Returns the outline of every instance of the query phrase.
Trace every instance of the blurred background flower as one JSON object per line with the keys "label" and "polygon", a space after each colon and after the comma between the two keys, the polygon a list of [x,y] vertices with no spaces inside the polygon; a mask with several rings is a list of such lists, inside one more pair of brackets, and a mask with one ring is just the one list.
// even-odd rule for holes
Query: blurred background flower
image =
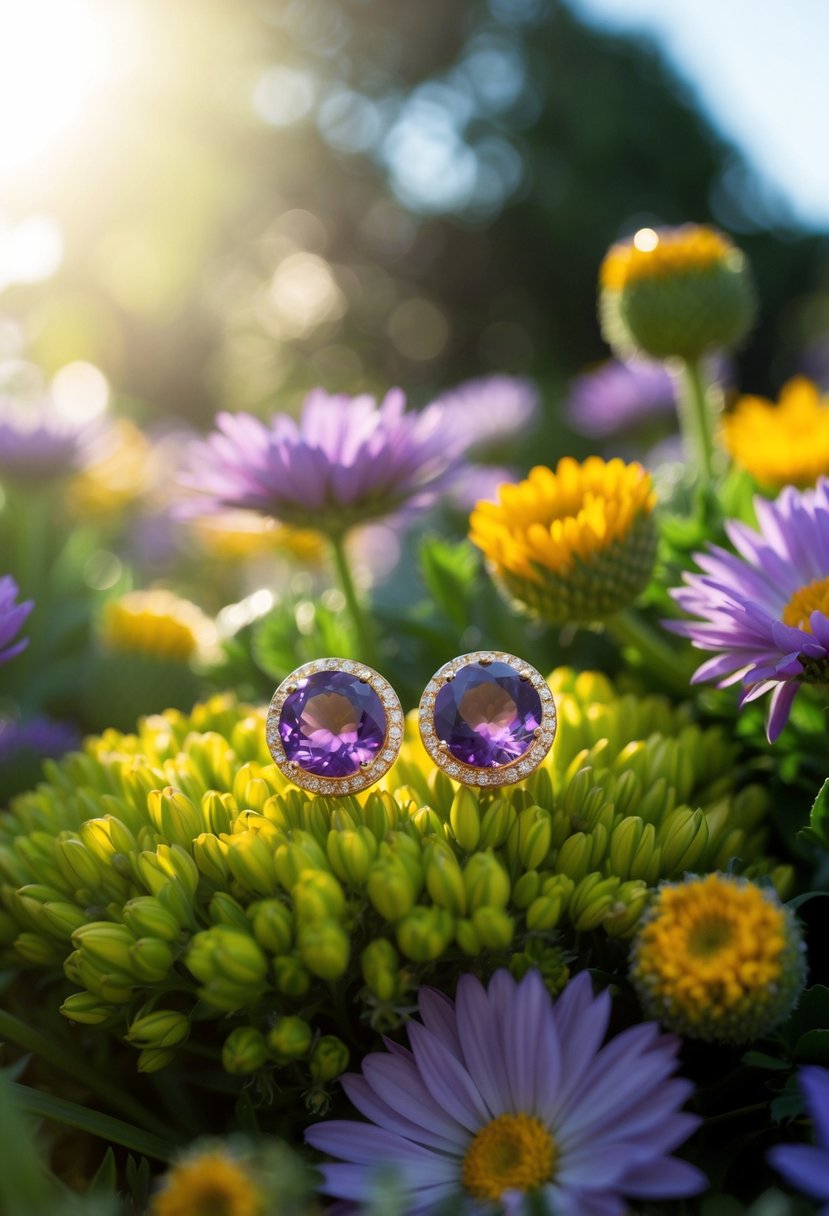
{"label": "blurred background flower", "polygon": [[18,587],[11,575],[0,576],[0,664],[5,663],[23,650],[28,644],[28,639],[24,638],[15,640],[23,624],[35,605],[30,601],[18,602]]}

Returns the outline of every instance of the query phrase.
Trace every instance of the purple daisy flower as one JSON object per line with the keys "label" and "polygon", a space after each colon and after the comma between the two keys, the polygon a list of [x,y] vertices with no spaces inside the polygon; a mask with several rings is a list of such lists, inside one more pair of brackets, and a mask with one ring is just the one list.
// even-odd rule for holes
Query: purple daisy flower
{"label": "purple daisy flower", "polygon": [[[799,1073],[799,1082],[805,1096],[807,1108],[813,1121],[816,1145],[777,1145],[766,1154],[772,1166],[786,1178],[790,1185],[821,1201],[829,1201],[829,1070],[814,1066],[802,1068]],[[829,1202],[820,1209],[821,1216],[829,1216]]]}
{"label": "purple daisy flower", "polygon": [[536,386],[530,381],[520,377],[504,375],[492,375],[467,380],[439,396],[436,403],[446,410],[450,426],[456,428],[459,446],[477,453],[494,448],[520,435],[533,425],[538,416],[539,396]]}
{"label": "purple daisy flower", "polygon": [[192,447],[190,469],[181,482],[203,496],[198,506],[192,503],[185,508],[211,512],[231,508],[251,509],[296,526],[313,528],[331,535],[341,535],[354,525],[400,511],[425,508],[444,487],[462,452],[441,405],[434,404],[417,413],[405,411],[405,395],[398,389],[390,390],[378,408],[371,396],[331,395],[319,388],[307,396],[299,421],[287,415],[278,415],[268,424],[246,413],[218,415],[218,431]]}
{"label": "purple daisy flower", "polygon": [[673,414],[676,404],[674,384],[663,364],[643,360],[628,362],[610,360],[572,379],[564,408],[568,423],[578,432],[592,438],[605,438],[625,430]]}
{"label": "purple daisy flower", "polygon": [[742,681],[741,706],[771,692],[766,735],[772,743],[786,724],[793,700],[803,683],[829,684],[829,479],[821,479],[814,490],[798,491],[788,486],[773,503],[756,497],[755,506],[760,532],[734,520],[726,523],[726,531],[740,557],[716,545],[693,557],[704,573],[684,575],[686,586],[670,592],[680,607],[701,620],[664,622],[667,629],[691,639],[696,648],[720,652],[697,668],[693,683],[718,678],[720,688]]}
{"label": "purple daisy flower", "polygon": [[612,1006],[607,991],[595,998],[587,972],[571,982],[554,1006],[538,971],[530,971],[520,983],[500,969],[485,989],[473,975],[460,978],[455,1003],[436,990],[422,987],[418,998],[421,1019],[407,1025],[411,1051],[387,1040],[388,1051],[364,1058],[361,1075],[347,1074],[341,1081],[350,1100],[371,1122],[331,1121],[313,1125],[305,1134],[311,1146],[342,1160],[323,1166],[322,1192],[357,1205],[368,1200],[378,1169],[396,1166],[408,1216],[432,1213],[454,1199],[451,1210],[469,1216],[492,1211],[497,1202],[508,1215],[521,1212],[527,1194],[536,1193],[562,1216],[613,1216],[628,1209],[624,1197],[667,1199],[695,1194],[706,1188],[706,1179],[695,1167],[668,1155],[698,1127],[699,1119],[678,1110],[693,1089],[689,1082],[673,1077],[679,1041],[652,1023],[634,1026],[601,1048]]}
{"label": "purple daisy flower", "polygon": [[57,412],[48,399],[38,402],[23,402],[7,398],[0,400],[0,481],[26,483],[47,481],[72,474],[84,466],[93,456],[100,429],[97,423],[86,420],[78,423]]}
{"label": "purple daisy flower", "polygon": [[0,719],[0,764],[6,764],[23,753],[38,759],[57,758],[78,747],[81,741],[81,734],[74,725],[42,715],[38,715],[26,720]]}
{"label": "purple daisy flower", "polygon": [[17,602],[18,586],[10,574],[0,578],[0,664],[5,663],[23,650],[28,644],[28,639],[13,641],[34,606],[32,601]]}

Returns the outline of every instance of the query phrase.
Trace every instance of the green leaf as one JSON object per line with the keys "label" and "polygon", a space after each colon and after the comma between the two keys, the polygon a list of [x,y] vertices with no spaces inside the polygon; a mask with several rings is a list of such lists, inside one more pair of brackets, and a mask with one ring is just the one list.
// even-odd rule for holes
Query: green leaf
{"label": "green leaf", "polygon": [[797,1080],[797,1076],[793,1074],[789,1078],[780,1094],[772,1101],[770,1109],[772,1118],[775,1123],[780,1123],[786,1120],[795,1118],[802,1114],[804,1109],[803,1097]]}
{"label": "green leaf", "polygon": [[787,907],[796,910],[806,903],[816,898],[829,897],[829,892],[825,891],[809,891],[787,901]]}
{"label": "green leaf", "polygon": [[98,1168],[92,1178],[88,1189],[89,1193],[107,1197],[115,1195],[117,1188],[117,1168],[113,1150],[110,1146],[106,1151]]}
{"label": "green leaf", "polygon": [[421,570],[425,584],[432,597],[435,607],[461,632],[466,628],[470,620],[469,597],[479,569],[478,555],[468,542],[452,543],[430,535],[422,541],[419,552]]}
{"label": "green leaf", "polygon": [[824,782],[811,808],[809,827],[802,830],[798,835],[803,839],[829,849],[829,777]]}
{"label": "green leaf", "polygon": [[795,1045],[803,1035],[812,1030],[825,1030],[829,1025],[829,988],[822,985],[814,985],[804,991],[796,1008],[777,1032],[782,1040],[793,1050]]}
{"label": "green leaf", "polygon": [[795,1058],[799,1061],[824,1065],[829,1064],[829,1029],[820,1028],[807,1031],[797,1040],[794,1050]]}
{"label": "green leaf", "polygon": [[748,1051],[742,1058],[742,1062],[747,1065],[753,1067],[771,1070],[780,1070],[785,1071],[789,1069],[789,1064],[785,1061],[760,1051]]}
{"label": "green leaf", "polygon": [[23,1112],[59,1122],[160,1161],[169,1162],[176,1146],[139,1128],[89,1108],[16,1083],[10,1083],[9,1088],[17,1105]]}

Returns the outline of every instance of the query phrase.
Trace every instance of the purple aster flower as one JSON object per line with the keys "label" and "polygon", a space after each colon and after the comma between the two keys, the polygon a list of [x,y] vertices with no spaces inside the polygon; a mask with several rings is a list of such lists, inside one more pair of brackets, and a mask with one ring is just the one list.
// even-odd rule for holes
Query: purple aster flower
{"label": "purple aster flower", "polygon": [[497,489],[506,482],[512,483],[518,479],[515,471],[502,466],[471,464],[462,468],[453,480],[450,492],[451,503],[465,514],[469,514],[478,502],[482,500],[497,502],[498,498]]}
{"label": "purple aster flower", "polygon": [[23,650],[28,644],[28,639],[22,639],[12,644],[22,625],[32,610],[34,604],[29,600],[17,604],[18,587],[12,576],[6,575],[0,579],[0,664],[5,663]]}
{"label": "purple aster flower", "polygon": [[678,605],[700,620],[664,622],[666,628],[691,640],[698,649],[720,652],[697,668],[693,683],[718,678],[720,688],[742,681],[741,706],[771,692],[766,735],[772,743],[786,724],[793,700],[803,683],[829,684],[829,479],[821,479],[814,490],[798,491],[788,486],[773,503],[756,497],[755,506],[760,532],[733,520],[725,528],[739,557],[716,545],[693,556],[704,573],[684,575],[686,586],[671,592]]}
{"label": "purple aster flower", "polygon": [[252,509],[299,527],[312,527],[331,535],[341,535],[358,522],[385,517],[402,509],[424,509],[444,487],[462,452],[442,406],[434,404],[417,413],[405,413],[405,396],[399,389],[390,390],[378,408],[370,396],[331,395],[319,388],[307,396],[299,421],[287,415],[278,415],[268,424],[246,413],[218,415],[218,431],[192,447],[190,470],[181,482],[204,496],[197,509],[209,512],[231,508]]}
{"label": "purple aster flower", "polygon": [[42,482],[70,475],[85,465],[94,456],[94,446],[99,434],[99,425],[88,420],[79,423],[56,411],[48,398],[39,402],[21,401],[0,398],[0,481],[27,483],[35,481]]}
{"label": "purple aster flower", "polygon": [[[814,1066],[802,1068],[799,1073],[799,1082],[804,1094],[808,1111],[813,1121],[816,1145],[779,1145],[769,1150],[768,1159],[773,1167],[781,1173],[792,1186],[821,1201],[829,1201],[829,1070]],[[829,1202],[820,1209],[821,1216],[829,1216]]]}
{"label": "purple aster flower", "polygon": [[6,764],[23,753],[38,759],[57,758],[78,747],[81,741],[81,734],[73,724],[52,719],[42,714],[20,722],[10,719],[0,719],[0,765]]}
{"label": "purple aster flower", "polygon": [[641,360],[628,363],[616,360],[608,360],[597,367],[574,378],[571,382],[564,412],[568,422],[578,433],[594,438],[603,438],[672,414],[676,407],[674,384],[663,364]]}
{"label": "purple aster flower", "polygon": [[450,424],[456,429],[460,446],[477,453],[483,450],[494,448],[520,435],[532,426],[537,419],[539,403],[538,390],[533,383],[523,378],[505,375],[493,375],[467,380],[439,396],[436,403],[445,408]]}
{"label": "purple aster flower", "polygon": [[602,1048],[612,1006],[608,992],[594,998],[588,974],[578,976],[553,1005],[538,971],[530,971],[519,984],[503,969],[494,975],[487,990],[470,974],[460,978],[455,1003],[436,990],[422,988],[419,997],[420,1021],[408,1023],[410,1051],[388,1040],[388,1052],[365,1057],[361,1075],[347,1074],[341,1081],[350,1100],[370,1122],[345,1120],[316,1123],[305,1134],[310,1145],[341,1160],[323,1167],[322,1192],[359,1205],[367,1200],[379,1168],[396,1166],[408,1216],[450,1209],[468,1216],[492,1211],[497,1202],[508,1215],[521,1212],[527,1193],[539,1193],[550,1209],[567,1216],[611,1216],[628,1210],[624,1197],[667,1199],[699,1193],[707,1184],[700,1171],[669,1155],[697,1126],[700,1120],[678,1110],[693,1089],[688,1081],[674,1077],[679,1040],[650,1023],[629,1028]]}

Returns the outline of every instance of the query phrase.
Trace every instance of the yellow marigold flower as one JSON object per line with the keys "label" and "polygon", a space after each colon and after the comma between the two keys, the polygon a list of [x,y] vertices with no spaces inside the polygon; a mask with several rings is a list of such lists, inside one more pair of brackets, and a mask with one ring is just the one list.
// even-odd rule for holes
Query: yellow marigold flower
{"label": "yellow marigold flower", "polygon": [[479,501],[470,518],[470,537],[487,557],[491,573],[511,597],[531,613],[552,622],[588,622],[604,619],[627,605],[643,590],[650,576],[655,555],[656,537],[651,515],[656,499],[648,472],[639,464],[591,457],[582,463],[568,457],[561,460],[555,470],[536,466],[524,482],[500,486],[498,503]]}
{"label": "yellow marigold flower", "polygon": [[112,424],[110,447],[100,458],[74,477],[67,487],[67,504],[71,513],[77,517],[98,519],[118,514],[148,490],[151,481],[150,468],[151,446],[141,430],[129,419],[119,419]]}
{"label": "yellow marigold flower", "polygon": [[795,916],[781,904],[774,890],[717,873],[662,886],[632,946],[631,977],[646,1014],[659,1018],[669,1028],[692,1037],[712,1041],[747,1042],[763,1034],[785,1019],[796,1001],[805,981],[804,948]]}
{"label": "yellow marigold flower", "polygon": [[295,528],[249,512],[233,512],[216,516],[206,516],[192,521],[194,531],[200,545],[209,556],[226,561],[237,561],[280,553],[304,563],[318,565],[328,552],[326,542],[320,533],[310,529]]}
{"label": "yellow marigold flower", "polygon": [[748,471],[761,485],[776,489],[788,484],[803,488],[813,486],[820,476],[829,474],[829,398],[821,396],[816,385],[804,377],[796,377],[783,386],[778,404],[757,396],[744,396],[738,400],[733,411],[723,419],[723,434],[726,447],[736,463]]}
{"label": "yellow marigold flower", "polygon": [[600,268],[600,317],[605,338],[622,358],[638,351],[659,359],[674,357],[696,359],[710,347],[729,347],[740,341],[750,327],[754,313],[754,295],[744,255],[724,235],[707,226],[688,224],[677,228],[641,229],[630,238],[611,247]]}
{"label": "yellow marigold flower", "polygon": [[135,653],[185,663],[197,654],[209,650],[214,641],[214,628],[209,620],[196,605],[164,589],[131,592],[116,600],[109,601],[104,608],[101,629],[101,640],[106,650],[121,653]]}
{"label": "yellow marigold flower", "polygon": [[262,1194],[241,1163],[219,1151],[193,1156],[170,1170],[166,1177],[163,1189],[154,1197],[148,1216],[263,1216],[265,1209]]}

